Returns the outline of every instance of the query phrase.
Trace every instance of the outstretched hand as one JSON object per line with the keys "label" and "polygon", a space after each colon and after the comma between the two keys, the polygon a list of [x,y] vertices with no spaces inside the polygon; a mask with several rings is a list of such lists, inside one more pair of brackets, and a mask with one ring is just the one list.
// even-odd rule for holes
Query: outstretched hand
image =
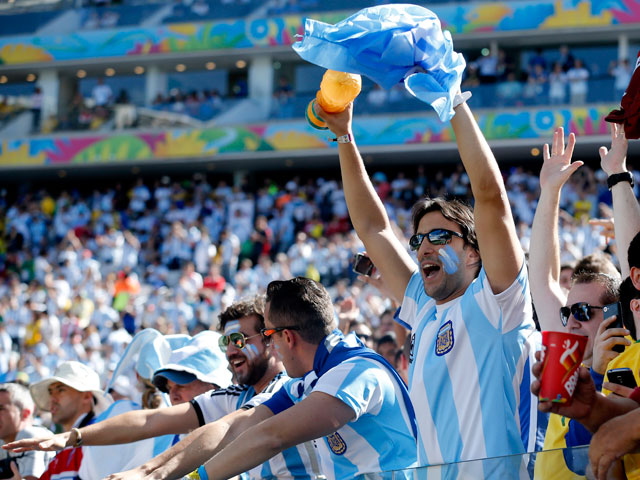
{"label": "outstretched hand", "polygon": [[12,451],[17,453],[34,450],[47,451],[59,451],[66,447],[66,444],[69,437],[69,432],[58,434],[51,437],[31,438],[19,440],[2,445],[3,449]]}
{"label": "outstretched hand", "polygon": [[601,168],[609,175],[610,175],[627,171],[626,164],[626,159],[628,144],[628,140],[626,139],[623,126],[612,122],[611,127],[611,136],[612,138],[610,151],[604,146],[600,147],[599,152],[601,160]]}
{"label": "outstretched hand", "polygon": [[565,149],[564,131],[563,127],[559,127],[555,130],[550,153],[549,144],[545,144],[543,148],[543,165],[539,175],[541,189],[552,188],[560,190],[564,184],[569,178],[579,167],[583,165],[582,161],[571,162],[575,144],[575,136],[572,132],[569,136],[567,145]]}

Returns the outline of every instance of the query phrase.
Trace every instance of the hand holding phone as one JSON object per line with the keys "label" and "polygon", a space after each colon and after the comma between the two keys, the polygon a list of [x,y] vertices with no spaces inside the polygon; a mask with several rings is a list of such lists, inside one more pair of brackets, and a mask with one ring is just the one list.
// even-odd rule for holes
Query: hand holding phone
{"label": "hand holding phone", "polygon": [[358,274],[367,276],[371,276],[374,266],[370,258],[366,255],[362,253],[356,253],[354,257],[353,262],[352,271]]}
{"label": "hand holding phone", "polygon": [[[607,326],[607,329],[618,328],[625,328],[622,317],[622,310],[620,302],[610,304],[603,306],[603,313],[604,321],[616,315],[616,319],[611,324]],[[611,349],[616,352],[621,353],[625,350],[625,346],[617,344]]]}
{"label": "hand holding phone", "polygon": [[629,368],[618,368],[614,369],[607,370],[608,381],[620,385],[625,386],[632,389],[636,387],[637,385],[635,377],[631,369]]}

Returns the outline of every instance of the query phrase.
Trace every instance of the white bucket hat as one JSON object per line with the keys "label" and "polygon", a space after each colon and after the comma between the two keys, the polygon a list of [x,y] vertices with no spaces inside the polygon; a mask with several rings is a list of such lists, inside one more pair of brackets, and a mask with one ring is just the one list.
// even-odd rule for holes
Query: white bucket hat
{"label": "white bucket hat", "polygon": [[197,379],[207,383],[212,383],[223,389],[232,384],[232,376],[225,353],[218,346],[221,335],[217,332],[206,330],[190,338],[188,337],[183,345],[173,350],[169,359],[161,368],[155,371],[152,381],[157,388],[166,393],[167,379],[179,384],[185,384]]}
{"label": "white bucket hat", "polygon": [[91,391],[96,401],[94,408],[94,413],[98,414],[108,407],[110,402],[105,396],[104,392],[100,388],[100,380],[98,374],[93,370],[87,366],[79,362],[73,361],[67,361],[62,363],[57,367],[53,377],[41,381],[33,384],[29,388],[34,401],[39,408],[44,411],[49,411],[50,401],[49,387],[53,384],[59,382],[64,384],[78,391],[83,392]]}

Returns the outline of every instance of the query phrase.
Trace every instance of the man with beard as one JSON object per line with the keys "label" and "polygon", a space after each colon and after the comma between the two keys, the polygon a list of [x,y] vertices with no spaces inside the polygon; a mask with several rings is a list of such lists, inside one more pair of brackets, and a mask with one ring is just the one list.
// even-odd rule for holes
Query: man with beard
{"label": "man with beard", "polygon": [[371,182],[353,136],[352,120],[353,104],[342,113],[325,113],[316,103],[316,111],[336,137],[345,196],[351,220],[371,259],[396,298],[404,298],[398,320],[411,331],[409,389],[418,424],[418,465],[431,465],[521,453],[533,450],[536,427],[535,400],[529,395],[530,369],[535,348],[532,309],[523,250],[519,242],[505,187],[499,167],[462,94],[458,93],[453,101],[455,114],[451,122],[458,148],[474,197],[474,209],[460,201],[441,198],[423,198],[414,205],[412,215],[412,236],[408,245],[416,253],[418,266],[394,232],[385,209]]}
{"label": "man with beard", "polygon": [[[264,326],[264,298],[256,297],[250,300],[237,301],[220,314],[220,328],[224,333],[220,340],[220,346],[224,349],[232,371],[238,384],[225,389],[211,391],[198,396],[190,402],[154,410],[140,410],[128,412],[87,427],[79,429],[77,436],[69,432],[56,435],[50,440],[37,443],[28,441],[12,444],[11,448],[28,449],[58,450],[72,444],[80,437],[83,445],[108,445],[126,443],[161,435],[186,433],[235,411],[257,394],[276,391],[288,378],[273,346],[267,343],[259,332]],[[293,446],[248,472],[251,479],[270,478],[315,478],[319,475],[316,456],[310,443]]]}

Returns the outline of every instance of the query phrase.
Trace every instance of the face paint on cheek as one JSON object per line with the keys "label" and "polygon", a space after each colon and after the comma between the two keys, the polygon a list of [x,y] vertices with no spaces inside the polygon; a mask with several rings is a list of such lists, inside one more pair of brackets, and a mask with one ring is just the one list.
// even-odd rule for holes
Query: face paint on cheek
{"label": "face paint on cheek", "polygon": [[458,270],[459,260],[457,256],[455,251],[448,245],[438,251],[439,255],[442,261],[444,270],[448,274],[454,273]]}
{"label": "face paint on cheek", "polygon": [[225,335],[229,335],[231,333],[239,332],[240,330],[240,325],[239,321],[236,320],[228,322],[225,326],[224,333]]}
{"label": "face paint on cheek", "polygon": [[255,345],[247,343],[244,350],[247,359],[251,360],[257,357],[259,354],[257,347]]}

